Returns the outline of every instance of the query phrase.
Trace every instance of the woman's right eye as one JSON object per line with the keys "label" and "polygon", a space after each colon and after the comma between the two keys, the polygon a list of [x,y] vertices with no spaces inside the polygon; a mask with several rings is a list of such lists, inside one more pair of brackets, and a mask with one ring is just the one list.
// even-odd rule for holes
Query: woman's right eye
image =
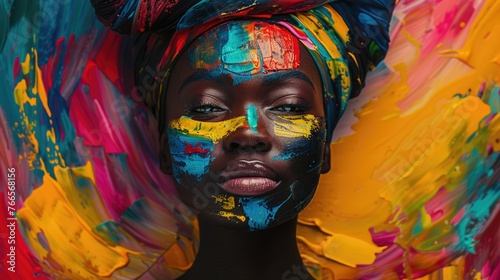
{"label": "woman's right eye", "polygon": [[212,104],[203,104],[199,105],[189,106],[186,110],[188,114],[195,115],[199,115],[216,114],[224,112],[224,109],[216,105]]}

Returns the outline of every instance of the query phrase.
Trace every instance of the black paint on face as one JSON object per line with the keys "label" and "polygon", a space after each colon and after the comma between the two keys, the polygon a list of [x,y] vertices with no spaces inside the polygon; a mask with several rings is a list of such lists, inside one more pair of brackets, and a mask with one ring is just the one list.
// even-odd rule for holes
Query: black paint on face
{"label": "black paint on face", "polygon": [[[320,77],[314,61],[305,48],[283,28],[265,23],[233,22],[215,28],[195,41],[181,56],[172,70],[167,90],[166,122],[168,126],[162,136],[162,165],[165,170],[173,170],[181,200],[215,222],[234,226],[243,225],[254,231],[277,225],[294,217],[308,204],[314,193],[322,170],[325,148],[325,126]],[[231,27],[247,31],[250,24],[273,35],[254,43],[256,36],[238,37],[243,48],[230,49],[233,57],[259,58],[261,63],[253,61],[254,65],[273,65],[273,59],[282,61],[291,50],[296,63],[282,63],[283,67],[270,69],[265,67],[247,67],[245,59],[231,66],[231,72],[223,65],[228,55],[223,51],[231,41]],[[265,46],[282,46],[270,52],[278,58],[264,58]],[[209,53],[208,61],[196,61],[204,58]],[[285,39],[295,41],[286,46]],[[210,49],[210,40],[214,41],[214,49]],[[233,69],[251,69],[248,71],[237,71]]]}

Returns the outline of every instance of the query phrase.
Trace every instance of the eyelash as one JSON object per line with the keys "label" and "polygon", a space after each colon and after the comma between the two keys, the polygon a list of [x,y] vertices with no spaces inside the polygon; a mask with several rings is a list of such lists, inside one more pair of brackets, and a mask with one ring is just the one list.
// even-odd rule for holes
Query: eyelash
{"label": "eyelash", "polygon": [[[212,103],[204,103],[202,104],[196,104],[188,105],[185,110],[188,115],[198,115],[198,116],[202,115],[219,114],[225,111],[225,109],[216,104]],[[280,104],[269,109],[272,111],[288,114],[299,114],[304,113],[309,110],[309,106],[300,103],[290,102],[291,103]]]}
{"label": "eyelash", "polygon": [[276,106],[270,109],[273,111],[276,111],[281,112],[294,114],[292,113],[303,113],[309,110],[309,106],[304,105],[300,103],[296,103],[290,102],[292,103],[287,103]]}
{"label": "eyelash", "polygon": [[[217,105],[213,103],[204,103],[202,104],[196,104],[188,105],[185,110],[187,114],[192,115],[198,115],[217,114],[222,112],[226,109],[224,109]],[[208,112],[203,110],[207,110],[207,109],[211,110]]]}

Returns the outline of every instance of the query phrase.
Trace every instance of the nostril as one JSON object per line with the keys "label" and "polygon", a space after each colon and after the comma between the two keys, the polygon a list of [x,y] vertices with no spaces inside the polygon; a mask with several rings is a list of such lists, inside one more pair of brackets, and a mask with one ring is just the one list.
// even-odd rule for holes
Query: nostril
{"label": "nostril", "polygon": [[269,145],[264,144],[266,143],[260,142],[256,144],[255,147],[256,151],[262,152],[267,150],[267,146]]}
{"label": "nostril", "polygon": [[229,144],[229,146],[230,150],[235,151],[243,151],[254,150],[260,152],[266,151],[268,150],[268,146],[267,144],[263,142],[259,142],[251,145],[250,144],[248,145],[235,142],[233,142]]}
{"label": "nostril", "polygon": [[231,150],[236,150],[241,147],[240,146],[238,143],[232,142],[229,146]]}
{"label": "nostril", "polygon": [[234,152],[238,152],[238,151],[247,153],[250,152],[265,152],[269,151],[272,145],[269,138],[267,135],[261,134],[256,135],[248,129],[238,129],[238,130],[229,134],[223,141],[223,146],[226,151]]}

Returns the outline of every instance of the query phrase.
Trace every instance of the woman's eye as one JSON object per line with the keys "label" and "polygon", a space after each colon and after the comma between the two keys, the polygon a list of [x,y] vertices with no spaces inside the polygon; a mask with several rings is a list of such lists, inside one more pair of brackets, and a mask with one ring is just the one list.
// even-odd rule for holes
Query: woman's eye
{"label": "woman's eye", "polygon": [[224,111],[224,109],[216,105],[210,104],[205,104],[201,105],[198,105],[187,108],[187,110],[186,111],[191,114],[206,114],[219,113]]}
{"label": "woman's eye", "polygon": [[284,104],[282,105],[276,106],[271,109],[274,111],[289,113],[303,113],[307,111],[308,109],[308,107],[300,104]]}

